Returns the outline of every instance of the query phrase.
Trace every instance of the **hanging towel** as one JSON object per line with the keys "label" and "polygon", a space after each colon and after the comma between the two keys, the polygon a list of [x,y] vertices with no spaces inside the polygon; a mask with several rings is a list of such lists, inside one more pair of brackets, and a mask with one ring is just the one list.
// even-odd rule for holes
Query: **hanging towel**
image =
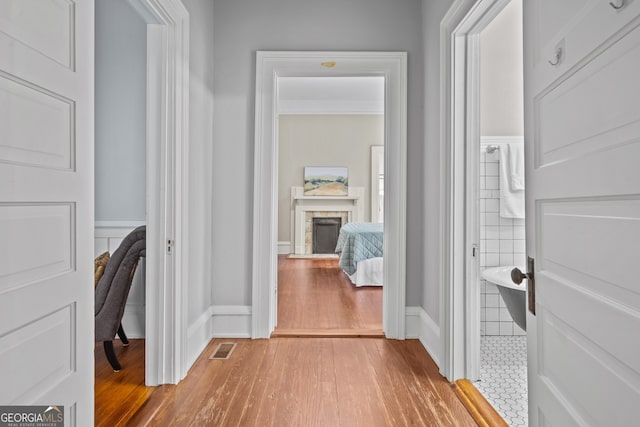
{"label": "hanging towel", "polygon": [[524,190],[524,148],[523,144],[507,144],[509,156],[510,182],[511,189],[514,191],[519,190]]}
{"label": "hanging towel", "polygon": [[[500,176],[500,216],[506,218],[525,218],[524,189],[524,161],[523,148],[521,144],[502,144],[500,150],[500,168],[499,172]],[[515,158],[513,162],[511,158]]]}

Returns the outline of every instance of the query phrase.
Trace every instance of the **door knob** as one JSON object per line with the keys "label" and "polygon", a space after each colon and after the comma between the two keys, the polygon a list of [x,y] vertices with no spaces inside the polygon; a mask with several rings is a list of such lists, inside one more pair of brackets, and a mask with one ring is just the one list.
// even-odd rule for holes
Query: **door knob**
{"label": "door knob", "polygon": [[520,269],[516,267],[511,272],[511,278],[513,282],[517,284],[521,284],[523,280],[529,278],[529,274],[525,273],[523,273]]}
{"label": "door knob", "polygon": [[528,299],[528,303],[529,311],[534,315],[536,314],[535,285],[535,278],[534,274],[535,268],[535,260],[529,256],[527,260],[527,265],[528,273],[524,273],[517,267],[511,270],[511,278],[513,282],[517,284],[521,284],[524,279],[528,279],[527,293]]}

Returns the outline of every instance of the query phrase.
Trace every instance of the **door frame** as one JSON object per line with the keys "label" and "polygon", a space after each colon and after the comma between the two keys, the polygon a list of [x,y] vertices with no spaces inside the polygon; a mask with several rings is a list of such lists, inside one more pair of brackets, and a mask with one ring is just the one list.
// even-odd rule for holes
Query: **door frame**
{"label": "door frame", "polygon": [[479,233],[474,215],[478,215],[476,183],[479,165],[480,129],[479,115],[480,105],[480,90],[479,67],[480,53],[479,34],[511,0],[456,0],[441,22],[440,70],[441,104],[441,163],[444,169],[441,203],[442,232],[441,239],[442,266],[441,313],[443,360],[439,371],[451,381],[463,378],[474,380],[479,377],[480,319],[479,287],[471,285],[478,272],[478,263],[474,253]]}
{"label": "door frame", "polygon": [[383,330],[387,338],[405,339],[405,325],[406,275],[406,243],[407,81],[407,52],[296,52],[258,51],[256,55],[255,146],[254,164],[252,310],[252,338],[268,338],[275,328],[277,320],[277,227],[278,115],[278,77],[375,76],[385,76],[385,192],[384,253]]}
{"label": "door frame", "polygon": [[[371,222],[381,222],[378,210],[379,206],[378,199],[380,187],[379,181],[380,171],[380,161],[382,161],[383,175],[384,177],[384,146],[371,146],[371,194],[370,198],[371,212]],[[384,219],[384,211],[382,217]],[[383,203],[384,205],[384,198]]]}
{"label": "door frame", "polygon": [[189,14],[180,0],[127,0],[147,23],[147,177],[147,219],[146,284],[145,312],[145,384],[151,386],[168,383],[175,384],[185,377],[188,369],[187,348],[188,235],[187,220],[188,216],[189,102]]}

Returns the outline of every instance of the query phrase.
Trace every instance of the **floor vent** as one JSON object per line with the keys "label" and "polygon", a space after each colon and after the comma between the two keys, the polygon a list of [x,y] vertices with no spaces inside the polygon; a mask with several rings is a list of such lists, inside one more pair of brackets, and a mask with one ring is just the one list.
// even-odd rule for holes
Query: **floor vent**
{"label": "floor vent", "polygon": [[210,359],[222,359],[224,360],[229,358],[236,347],[237,343],[220,343],[216,348],[212,355],[211,354]]}

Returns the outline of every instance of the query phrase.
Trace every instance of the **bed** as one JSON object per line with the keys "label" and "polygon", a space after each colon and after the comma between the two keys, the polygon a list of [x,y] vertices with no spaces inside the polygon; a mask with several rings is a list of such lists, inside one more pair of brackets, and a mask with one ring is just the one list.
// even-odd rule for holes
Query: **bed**
{"label": "bed", "polygon": [[355,286],[382,286],[383,282],[383,223],[348,223],[341,228],[335,252],[340,254],[339,265],[345,272]]}

